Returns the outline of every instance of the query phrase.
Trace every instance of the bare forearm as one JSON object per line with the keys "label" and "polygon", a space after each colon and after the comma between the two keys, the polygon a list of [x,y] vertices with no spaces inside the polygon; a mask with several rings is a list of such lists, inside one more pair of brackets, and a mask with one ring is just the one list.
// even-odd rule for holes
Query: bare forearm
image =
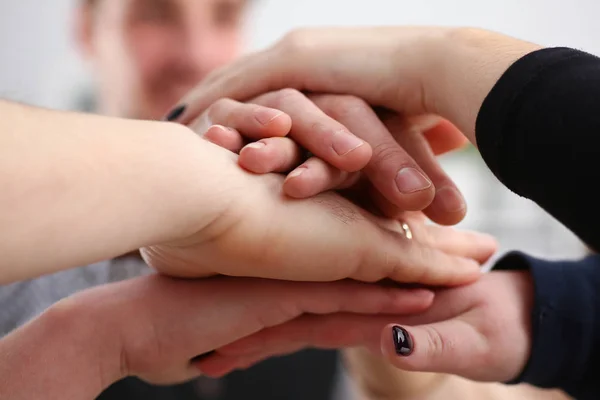
{"label": "bare forearm", "polygon": [[[219,178],[209,172],[220,167],[209,145],[183,126],[158,122],[135,121],[42,110],[0,101],[0,185],[2,192],[0,199],[0,251],[0,282],[8,282],[85,264],[116,256],[143,246],[172,238],[198,229],[203,222],[209,223],[211,214],[210,195]],[[208,220],[189,218],[189,210],[201,210]]]}
{"label": "bare forearm", "polygon": [[103,389],[120,378],[118,366],[118,349],[115,357],[116,342],[109,332],[102,333],[103,327],[100,320],[91,318],[93,310],[82,315],[78,319],[74,319],[72,306],[60,304],[33,321],[0,340],[0,398],[13,400],[60,399],[87,400],[96,398]]}
{"label": "bare forearm", "polygon": [[541,48],[541,46],[493,32],[477,29],[462,28],[444,30],[428,41],[428,59],[425,63],[423,92],[428,94],[426,108],[445,117],[459,127],[472,143],[476,145],[475,134],[475,125],[478,113],[484,100],[505,71],[516,61],[527,54]]}

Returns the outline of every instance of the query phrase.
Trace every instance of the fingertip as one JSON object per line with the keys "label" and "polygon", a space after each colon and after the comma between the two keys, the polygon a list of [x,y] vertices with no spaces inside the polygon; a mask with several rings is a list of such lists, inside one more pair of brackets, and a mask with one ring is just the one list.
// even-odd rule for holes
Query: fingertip
{"label": "fingertip", "polygon": [[278,134],[273,136],[287,136],[291,130],[292,126],[292,119],[286,112],[281,114],[270,123],[274,126],[274,130]]}
{"label": "fingertip", "polygon": [[324,158],[324,161],[326,161],[345,172],[356,172],[361,170],[367,166],[371,159],[373,154],[373,151],[371,147],[368,143],[361,140],[362,144],[356,147],[344,154],[339,155],[337,162],[334,160],[328,160]]}
{"label": "fingertip", "polygon": [[455,126],[449,120],[443,120],[423,132],[423,134],[427,140],[432,151],[436,155],[440,155],[459,149],[466,147],[470,143],[467,137]]}
{"label": "fingertip", "polygon": [[413,336],[406,327],[396,324],[389,324],[382,330],[380,343],[382,355],[397,366],[403,369],[407,369],[406,360],[413,355],[415,345]]}
{"label": "fingertip", "polygon": [[433,291],[426,289],[411,289],[409,295],[413,297],[413,309],[409,311],[412,313],[421,312],[426,310],[432,306],[434,299],[435,295]]}
{"label": "fingertip", "polygon": [[305,166],[301,165],[288,174],[284,181],[283,186],[283,190],[286,195],[293,198],[300,199],[308,197],[315,194],[306,181],[305,177],[307,177],[306,171],[309,169]]}
{"label": "fingertip", "polygon": [[267,155],[265,151],[267,145],[261,141],[248,144],[241,149],[238,160],[239,165],[245,169],[253,173],[262,174],[271,172],[267,164]]}
{"label": "fingertip", "polygon": [[282,137],[288,134],[292,125],[292,120],[290,116],[282,111],[276,109],[260,106],[259,106],[255,112],[255,116],[265,137]]}
{"label": "fingertip", "polygon": [[239,152],[242,146],[243,146],[244,140],[241,134],[235,130],[221,125],[213,125],[201,136],[206,140],[214,144],[224,148],[233,152]]}
{"label": "fingertip", "polygon": [[454,225],[462,221],[466,215],[467,209],[466,201],[458,189],[453,186],[445,186],[435,191],[435,196],[432,202],[425,211],[426,215],[433,221],[441,225],[449,226],[450,225]]}

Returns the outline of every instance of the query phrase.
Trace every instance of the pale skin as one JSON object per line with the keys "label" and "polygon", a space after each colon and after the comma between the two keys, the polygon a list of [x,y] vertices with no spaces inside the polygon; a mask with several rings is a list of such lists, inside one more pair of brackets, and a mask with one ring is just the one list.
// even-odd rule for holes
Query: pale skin
{"label": "pale skin", "polygon": [[[539,389],[526,385],[507,385],[482,382],[444,373],[431,373],[403,371],[396,368],[379,353],[377,346],[378,337],[372,334],[393,319],[366,327],[369,323],[362,325],[350,316],[346,322],[346,329],[328,330],[334,325],[325,323],[316,329],[312,323],[316,321],[307,316],[304,322],[311,325],[304,328],[299,320],[291,327],[273,330],[222,348],[212,359],[201,362],[204,372],[219,376],[234,368],[243,368],[270,355],[287,353],[307,345],[327,348],[339,346],[341,341],[350,348],[345,351],[345,358],[352,377],[356,382],[358,399],[396,399],[401,400],[442,399],[537,399],[560,400],[569,398],[563,392]],[[276,127],[244,137],[240,132],[244,132],[245,128],[252,129],[252,119],[242,117],[253,108],[230,102],[218,105],[219,115],[236,115],[235,130],[213,125],[203,137],[234,151],[240,151],[239,164],[245,168],[256,173],[263,173],[273,170],[283,173],[293,169],[302,161],[298,146],[291,139],[281,136],[287,132]],[[356,184],[356,179],[317,158],[303,164],[311,169],[311,174],[293,175],[288,176],[288,189],[301,197],[332,188],[344,188]],[[374,130],[381,123],[374,114],[370,114],[368,106],[362,111],[356,107],[357,101],[347,96],[320,95],[308,97],[331,116],[338,115],[338,121],[361,135],[360,123]],[[460,241],[448,240],[454,236],[446,228],[436,232],[435,228],[422,226],[422,219],[415,213],[403,213],[400,218],[410,223],[415,239],[424,242],[435,243],[448,251],[460,251]],[[420,132],[420,127],[394,117],[385,121],[385,128],[401,141]],[[452,137],[445,136],[433,142],[438,154],[445,152],[439,149],[452,149]],[[490,290],[501,290],[503,280],[492,279],[492,284],[485,291],[486,295]],[[522,357],[504,378],[508,379],[522,367],[524,361]],[[522,274],[507,274],[506,278],[515,279],[517,288]],[[283,111],[288,109],[285,99],[290,96],[286,95],[278,102]],[[211,121],[205,114],[212,114],[210,107],[199,120],[204,122]],[[244,146],[245,142],[258,139],[262,135],[275,134]],[[384,331],[383,343],[389,348],[389,339]],[[335,108],[343,110],[351,107],[352,112],[345,114]],[[298,132],[296,136],[311,135],[311,132]],[[487,311],[480,316],[489,317],[493,312]],[[444,129],[443,133],[451,134],[456,131]],[[478,291],[474,285],[475,293],[483,294],[482,290]],[[367,346],[371,351],[364,348],[351,346]],[[525,326],[527,331],[526,319],[521,319]],[[478,257],[476,253],[470,252],[471,256]],[[293,106],[299,106],[297,98]],[[456,293],[458,298],[465,295]],[[506,319],[514,321],[514,316]],[[462,355],[453,355],[453,359]]]}
{"label": "pale skin", "polygon": [[[190,233],[206,223],[203,217],[189,219],[188,210],[210,210],[205,194],[197,203],[200,188],[210,180],[199,159],[212,166],[233,164],[229,155],[213,151],[214,147],[197,142],[187,129],[172,124],[131,121],[53,112],[2,102],[0,108],[5,126],[10,128],[2,143],[8,156],[1,159],[3,171],[27,171],[35,178],[33,182],[27,179],[30,175],[12,174],[2,176],[2,188],[12,187],[3,198],[8,212],[2,214],[5,239],[2,282],[10,282],[113,257],[156,241],[171,240]],[[98,77],[106,91],[101,107],[103,112],[114,115],[156,118],[181,90],[185,82],[174,80],[168,95],[154,91],[167,70],[180,72],[168,76],[197,81],[209,70],[228,61],[238,50],[234,23],[243,2],[233,2],[224,25],[193,23],[160,25],[159,31],[178,38],[213,37],[234,39],[212,47],[208,41],[198,48],[198,42],[179,39],[179,46],[172,46],[170,41],[148,41],[139,32],[150,32],[153,38],[160,38],[150,23],[154,14],[133,21],[120,19],[125,15],[135,15],[114,6],[126,3],[110,0],[102,4],[103,10],[112,9],[111,13],[93,14],[83,7],[78,32],[86,55],[113,64]],[[86,366],[95,365],[91,358],[77,361],[79,355],[89,356],[88,350],[99,351],[105,347],[93,337],[83,342],[80,337],[61,330],[83,315],[101,317],[84,307],[66,307],[68,312],[64,312],[63,304],[26,328],[36,339],[26,345],[28,352],[37,344],[45,346],[37,352],[39,359],[49,358],[64,360],[68,364],[40,370],[12,350],[19,340],[29,340],[22,329],[2,342],[5,350],[17,359],[8,364],[19,377],[34,374],[47,383],[54,381],[53,373],[66,377],[86,370]],[[220,9],[222,2],[194,2],[176,2],[189,7],[170,14],[186,17],[223,14],[205,10]],[[216,35],[194,35],[203,27],[220,27]],[[103,382],[92,381],[87,387],[69,387],[75,391],[100,388]],[[55,353],[64,355],[65,343],[73,344],[71,356],[61,359]],[[483,237],[484,252],[493,251],[493,242]],[[146,71],[130,86],[137,67]],[[55,324],[58,333],[48,336],[47,324]],[[190,51],[190,49],[218,49],[215,53]],[[169,48],[171,57],[166,57],[156,49]],[[190,62],[189,54],[204,62],[200,65]],[[4,383],[20,383],[19,379],[7,379]],[[202,275],[216,273],[211,269],[197,274]],[[64,386],[53,388],[64,395]],[[56,342],[41,341],[40,336],[48,340],[52,336]],[[121,32],[128,40],[116,40]],[[30,146],[38,141],[45,146]],[[162,193],[158,203],[156,193]],[[180,73],[185,64],[186,74]]]}
{"label": "pale skin", "polygon": [[59,302],[39,317],[0,340],[0,397],[14,399],[93,399],[111,384],[128,376],[135,376],[155,384],[175,384],[198,376],[202,373],[191,360],[197,356],[270,326],[289,323],[307,313],[334,316],[348,312],[373,316],[380,313],[413,313],[428,308],[433,296],[430,291],[380,287],[354,282],[319,283],[296,283],[257,279],[215,278],[200,280],[174,280],[157,274],[90,289]]}
{"label": "pale skin", "polygon": [[[4,361],[0,392],[11,398],[34,398],[42,395],[46,398],[92,398],[113,382],[131,374],[155,383],[174,383],[193,378],[202,372],[191,360],[196,356],[276,325],[290,323],[306,314],[325,314],[335,318],[349,315],[402,314],[422,311],[430,305],[433,295],[430,291],[387,288],[350,282],[316,284],[222,278],[199,281],[179,281],[154,275],[87,291],[58,303],[40,317],[0,341],[0,352]],[[37,160],[54,168],[46,176],[54,177],[58,168],[63,184],[56,189],[54,185],[39,186],[38,198],[48,201],[59,195],[73,195],[82,210],[88,200],[98,200],[103,182],[115,182],[125,190],[147,194],[170,189],[146,185],[165,183],[157,179],[143,180],[145,172],[153,163],[142,164],[135,157],[139,148],[132,143],[123,164],[110,152],[120,148],[118,138],[152,143],[162,132],[153,130],[147,138],[135,132],[138,122],[125,120],[128,131],[111,137],[107,143],[89,136],[73,134],[73,140],[65,141],[72,118],[78,123],[89,122],[99,129],[117,130],[122,120],[73,114],[60,114],[9,104],[11,115],[52,119],[55,115],[62,129],[42,152],[35,146],[18,146],[19,157],[6,157],[4,161],[23,166],[27,151],[36,150]],[[472,259],[476,265],[488,258],[495,249],[495,243],[490,238],[472,233],[461,233],[448,228],[423,227],[418,231],[415,223],[415,233],[432,232],[429,249],[453,248],[451,256]],[[114,202],[103,201],[99,211],[107,214],[90,214],[104,223],[135,216],[132,206],[119,210],[128,198]],[[91,239],[75,235],[66,240],[55,232],[52,245],[37,248],[35,254],[52,261],[52,249],[73,245],[86,257],[82,249]],[[145,157],[162,160],[161,173],[174,174],[185,162],[172,163],[170,155],[149,147],[143,151]],[[192,167],[202,161],[219,162],[219,158],[207,159],[208,153],[195,153],[190,147],[200,144],[211,149],[219,149],[194,135],[180,139],[193,155]],[[116,228],[108,232],[94,230],[94,235],[107,234],[99,251],[103,251],[114,242],[120,244],[125,239]],[[172,124],[142,122],[143,126],[173,127],[160,147],[163,151],[173,134],[187,134],[187,128]],[[66,201],[59,199],[55,213],[47,217],[65,218],[70,224],[78,221],[70,215],[75,206],[60,208]],[[14,213],[20,213],[19,226],[39,222],[23,217],[36,209],[21,203]],[[233,166],[231,172],[241,172],[232,153],[222,150],[216,154],[227,154],[223,165]],[[24,175],[17,181],[5,176],[6,182],[13,184],[11,193],[20,193],[14,188],[24,188],[29,175]],[[202,180],[191,167],[185,175],[202,185],[210,180]],[[80,174],[86,164],[76,163],[81,159],[93,163],[92,173]],[[47,171],[31,163],[37,174],[31,174],[37,178]],[[182,148],[175,147],[177,158],[186,156]],[[117,177],[131,175],[136,178],[121,182]],[[138,199],[142,208],[144,201],[154,204],[149,197]],[[17,251],[5,255],[19,261]],[[95,160],[92,156],[101,150],[102,160]],[[81,385],[68,385],[74,376]],[[32,138],[23,130],[18,138]],[[188,194],[191,186],[180,183]],[[6,141],[6,147],[22,141]],[[178,212],[186,202],[178,200]],[[78,146],[68,151],[60,146]],[[85,213],[77,212],[78,218],[86,217]],[[335,325],[329,325],[333,334],[337,329]],[[34,225],[35,230],[43,230],[43,226]],[[158,224],[176,225],[160,220]],[[153,225],[145,225],[140,228],[151,229]],[[50,363],[53,368],[39,368]],[[154,179],[161,174],[150,174]],[[211,307],[217,301],[219,308]]]}
{"label": "pale skin", "polygon": [[[41,273],[51,272],[55,266],[51,263],[65,262],[61,268],[65,268],[64,265],[68,267],[74,264],[78,264],[81,262],[85,263],[89,262],[87,257],[92,258],[96,257],[103,258],[108,258],[126,251],[125,247],[131,247],[131,244],[122,242],[118,232],[116,230],[107,232],[101,232],[97,235],[102,235],[107,233],[107,237],[114,234],[114,243],[110,240],[99,245],[95,242],[91,247],[89,244],[90,239],[96,239],[95,235],[91,238],[86,236],[82,238],[74,238],[74,247],[78,247],[74,253],[76,255],[73,259],[61,253],[59,256],[60,260],[52,259],[52,257],[56,257],[55,253],[57,248],[64,249],[66,254],[68,247],[60,246],[65,243],[60,242],[62,231],[58,230],[58,235],[54,228],[51,232],[42,232],[36,231],[41,237],[40,239],[33,242],[38,246],[42,256],[46,256],[45,259],[47,264],[43,264],[41,268],[36,265],[35,271],[27,270],[27,266],[19,269],[17,276],[22,276],[19,274],[26,274],[24,275],[30,274],[34,276]],[[160,180],[161,174],[144,176],[142,169],[139,171],[128,169],[130,166],[129,162],[127,165],[123,165],[124,168],[114,168],[114,170],[109,169],[108,172],[113,172],[121,178],[120,175],[126,175],[121,183],[118,179],[116,184],[123,184],[124,188],[128,184],[135,184],[135,180],[128,176],[127,176],[129,172],[125,174],[123,174],[123,170],[135,172],[140,172],[140,175],[136,176],[137,179],[144,178],[140,180],[143,183],[149,184],[151,190],[148,190],[148,186],[142,185],[132,187],[136,188],[140,192],[135,194],[141,197],[136,199],[135,205],[142,204],[146,201],[152,203],[155,197],[151,199],[147,192],[156,193],[156,189],[160,192],[170,189],[166,183]],[[10,140],[4,148],[19,150],[25,149],[28,147],[23,145],[22,141],[29,140],[33,137],[30,135],[22,135],[21,132],[30,132],[35,129],[29,125],[32,119],[38,119],[36,118],[44,119],[43,115],[38,115],[37,110],[17,110],[13,108],[6,108],[7,112],[7,115],[12,115],[14,110],[15,119],[21,120],[14,124],[9,124],[6,126],[15,127],[14,132],[19,132],[18,138],[15,142],[19,142],[13,147],[14,143]],[[79,184],[79,181],[83,179],[76,173],[71,172],[73,165],[77,171],[81,165],[77,164],[74,165],[67,162],[64,169],[59,170],[62,179],[66,178],[66,183],[76,183],[72,186],[68,186],[71,190],[71,188],[75,191],[82,190],[81,195],[83,197],[77,196],[77,200],[83,201],[83,204],[90,204],[97,205],[93,201],[98,199],[93,195],[95,194],[84,193]],[[191,233],[184,228],[191,229],[188,225],[190,222],[189,218],[186,218],[185,221],[180,222],[184,227],[178,233],[184,232],[183,238],[177,234],[170,231],[166,232],[161,229],[155,232],[150,232],[152,229],[141,235],[141,238],[146,238],[149,240],[144,244],[150,244],[154,240],[165,240],[169,241],[173,239],[184,239],[186,238],[185,234]],[[81,145],[81,148],[74,148],[74,154],[78,155],[84,160],[88,160],[90,155],[85,150],[90,148],[94,148],[100,143],[96,142],[92,142],[87,138],[78,138],[76,135],[72,138],[75,139],[75,145],[77,146]],[[165,215],[160,213],[163,207],[167,208],[174,207],[172,204],[163,204],[159,205],[154,205],[149,209],[143,208],[144,218],[148,218],[148,213],[152,216],[151,221],[154,221],[154,217],[159,222],[164,222]],[[104,183],[107,175],[106,171],[100,171],[96,174],[92,174],[86,177],[86,183],[85,188],[93,187],[102,188],[103,181]],[[167,170],[160,172],[166,174],[171,179],[172,177],[168,174],[175,174],[179,179],[183,179],[176,172],[170,169],[171,167],[169,162],[166,162],[164,158],[172,158],[168,156],[164,157],[162,152],[164,149],[169,147],[166,143],[162,143],[161,152],[157,152],[161,155],[159,157],[151,151],[150,153],[158,158],[162,163],[158,162],[159,167],[163,167]],[[196,141],[192,146],[192,142],[187,139],[191,135],[183,134],[184,130],[177,128],[178,132],[182,133],[181,138],[181,140],[184,144],[179,149],[178,145],[172,144],[175,147],[177,147],[176,157],[179,165],[179,160],[185,152],[180,152],[185,148],[191,151],[195,149]],[[131,209],[126,206],[122,209],[110,209],[107,211],[101,211],[108,214],[100,214],[105,217],[106,217],[108,221],[113,221],[119,219],[125,215],[127,211],[131,211]],[[29,215],[40,207],[36,204],[34,200],[30,202],[34,204],[28,204],[30,197],[24,197],[27,201],[17,207],[17,216],[21,213],[21,215]],[[81,124],[70,125],[70,122],[66,119],[58,119],[56,123],[62,132],[71,132],[80,130]],[[15,186],[14,194],[24,193],[29,187],[7,177],[7,182]],[[187,201],[194,204],[194,208],[198,208],[198,203],[192,202],[189,197],[185,196],[181,198],[177,198],[177,205],[178,205],[176,213],[181,212],[183,215],[183,209],[186,207],[181,207],[181,204],[186,205]],[[19,160],[15,160],[16,156],[8,160],[11,168],[23,165],[27,166],[32,165],[36,166],[36,163],[30,163],[26,156],[21,164],[19,164]],[[216,156],[215,161],[220,161],[224,163],[223,166],[229,166],[234,159],[228,156]],[[149,155],[144,153],[142,159],[138,160],[134,157],[133,164],[139,162],[143,165],[145,161],[152,165],[156,160],[153,159],[149,161],[145,158]],[[66,213],[61,213],[62,209],[60,206],[55,214],[59,217],[59,222],[66,222],[64,221],[73,222],[69,218],[61,219]],[[185,194],[188,195],[192,192],[195,193],[196,185],[201,186],[195,181],[191,188],[186,185],[181,185],[185,187]],[[51,199],[58,195],[64,195],[66,191],[62,190],[59,194],[56,190],[53,191],[51,187],[48,193],[48,197]],[[54,221],[36,221],[35,223],[31,228],[32,231],[40,228],[39,224],[46,222],[49,222],[49,226],[53,226]],[[52,237],[52,243],[56,246],[52,249],[55,251],[51,251],[46,247],[51,247],[43,242],[48,239],[46,237]],[[17,255],[8,251],[6,253],[9,257],[9,262],[11,255],[17,262],[22,262],[17,253]],[[206,160],[209,152],[202,152],[194,154],[194,156],[202,156],[199,158]],[[46,173],[48,164],[42,166],[39,170],[34,170],[34,172]],[[198,160],[194,157],[190,157],[194,159],[187,161],[195,166],[194,170],[200,166],[195,164]],[[53,116],[48,116],[46,121],[51,127],[53,123]],[[112,125],[108,126],[104,126],[110,132],[110,128],[114,128],[113,132],[119,129],[116,125]],[[92,211],[96,211],[97,207],[90,210],[87,208],[83,214],[86,216]],[[173,216],[169,216],[169,220],[170,224],[178,225],[176,217],[173,221],[170,218]],[[64,143],[59,142],[55,149],[60,153],[62,148],[59,144],[68,144]],[[120,205],[126,204],[126,201],[122,199],[118,199],[117,203]],[[117,156],[114,160],[118,167],[120,158]],[[105,202],[101,202],[102,207],[110,206],[110,204]],[[188,173],[192,172],[191,168],[189,171],[185,171],[186,179],[189,179]],[[440,283],[439,280],[432,279],[429,283]],[[130,129],[126,129],[125,132],[135,131],[137,130],[133,127]],[[46,192],[42,191],[40,197],[45,199]],[[135,225],[141,221],[132,221],[126,220],[127,223],[131,222]],[[92,123],[101,123],[97,120],[85,121]],[[36,194],[39,194],[40,187],[35,187]],[[150,139],[145,137],[138,137],[142,142],[146,139]],[[217,273],[213,270],[209,270],[208,274]],[[181,193],[176,193],[173,197],[178,197]],[[214,154],[225,154],[215,151]],[[138,245],[134,245],[131,249],[138,247]],[[22,266],[22,264],[17,263],[17,267]],[[108,160],[112,160],[109,153]],[[47,180],[43,178],[42,182],[47,182]],[[42,164],[44,160],[44,157],[41,157]],[[200,221],[207,222],[201,218],[200,218]],[[7,117],[4,121],[10,121]],[[39,203],[42,204],[46,207],[46,203]],[[101,236],[102,241],[106,239]],[[69,156],[66,161],[70,161]],[[131,158],[127,160],[131,163]],[[14,346],[9,346],[9,348],[14,348]],[[66,194],[71,193],[68,190]],[[175,244],[181,244],[181,243],[175,242]],[[61,168],[62,164],[57,167]],[[150,137],[154,140],[154,136]],[[126,148],[132,146],[124,146]],[[208,148],[213,149],[209,145]],[[225,161],[229,159],[229,163]],[[123,203],[119,203],[119,201],[123,201]],[[157,215],[153,214],[157,211]],[[101,221],[105,221],[105,219],[101,219]],[[364,233],[364,229],[360,230]],[[140,239],[136,236],[136,240]],[[378,243],[382,242],[378,239]],[[117,147],[125,144],[120,144]],[[112,184],[107,186],[112,187]],[[114,249],[111,245],[114,244]],[[186,138],[182,139],[184,135]],[[32,261],[28,259],[25,261]],[[29,233],[30,230],[26,229]],[[174,143],[173,141],[168,143]],[[84,162],[83,165],[87,165]],[[94,164],[95,167],[98,164]],[[155,173],[158,171],[152,171]],[[169,194],[170,197],[173,194]],[[94,197],[91,200],[90,197]],[[147,205],[143,206],[147,208]],[[8,226],[12,226],[9,223]],[[197,229],[197,226],[193,227]],[[92,233],[96,235],[96,232]],[[130,234],[133,232],[127,232]],[[377,238],[381,240],[381,237]],[[147,227],[152,228],[153,226]],[[9,275],[9,280],[11,279]],[[146,124],[144,128],[146,128]],[[143,123],[148,124],[150,123]],[[151,186],[156,185],[158,186]]]}
{"label": "pale skin", "polygon": [[[296,280],[331,281],[350,277],[365,281],[374,281],[387,277],[400,281],[436,284],[460,284],[478,278],[478,264],[470,259],[451,255],[404,240],[388,228],[390,222],[368,213],[339,196],[331,193],[304,200],[295,200],[279,196],[278,189],[284,181],[279,175],[258,176],[243,171],[236,164],[235,155],[198,137],[193,131],[180,125],[157,122],[132,121],[87,115],[53,112],[2,102],[0,109],[6,129],[1,139],[3,148],[1,185],[4,189],[1,218],[3,225],[1,250],[3,254],[1,281],[6,283],[108,259],[142,247],[147,263],[169,275],[196,277],[219,274]],[[264,252],[266,243],[272,251]],[[44,125],[43,136],[38,127]],[[116,186],[122,190],[111,193]]]}
{"label": "pale skin", "polygon": [[[379,27],[375,28],[335,28],[307,29],[294,32],[273,46],[213,73],[179,103],[187,107],[178,121],[188,123],[218,98],[225,96],[238,100],[247,100],[268,92],[288,87],[310,92],[351,94],[363,99],[372,106],[385,107],[405,117],[433,114],[444,118],[460,129],[471,143],[476,145],[475,124],[481,104],[497,81],[512,63],[541,46],[479,29],[438,27]],[[532,286],[527,274],[494,274],[484,276],[474,284],[437,293],[433,307],[419,317],[400,321],[415,344],[413,352],[405,357],[396,355],[392,339],[392,325],[384,327],[379,338],[371,339],[370,349],[385,356],[391,363],[404,370],[455,374],[478,381],[505,381],[515,378],[523,368],[528,357],[530,345],[529,317]],[[237,362],[248,363],[265,356],[255,349],[255,353],[235,355],[235,351],[223,356],[233,364]],[[293,333],[300,343],[316,345],[318,333],[305,331],[308,337],[301,339],[301,326],[295,326]],[[286,332],[274,330],[263,334],[273,340]],[[360,332],[355,320],[346,327],[349,331]],[[522,321],[507,323],[499,328],[500,321]],[[297,172],[292,170],[287,179],[295,177]],[[348,344],[365,342],[355,339]]]}

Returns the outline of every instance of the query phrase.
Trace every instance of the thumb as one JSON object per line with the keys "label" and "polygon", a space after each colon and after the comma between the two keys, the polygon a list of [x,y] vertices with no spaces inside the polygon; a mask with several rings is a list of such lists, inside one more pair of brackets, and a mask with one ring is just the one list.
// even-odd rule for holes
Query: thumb
{"label": "thumb", "polygon": [[481,376],[481,364],[489,346],[485,337],[478,332],[473,326],[460,319],[451,319],[446,321],[425,325],[407,327],[396,325],[388,325],[383,331],[381,337],[381,349],[384,356],[393,364],[402,370],[446,373],[458,375],[472,379],[486,379]]}

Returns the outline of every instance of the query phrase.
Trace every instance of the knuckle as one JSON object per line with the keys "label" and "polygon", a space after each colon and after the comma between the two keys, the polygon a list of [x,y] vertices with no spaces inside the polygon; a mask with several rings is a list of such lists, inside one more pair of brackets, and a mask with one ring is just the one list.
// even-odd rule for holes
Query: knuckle
{"label": "knuckle", "polygon": [[256,99],[256,103],[262,106],[269,107],[277,109],[284,111],[288,109],[289,105],[300,101],[303,99],[307,99],[305,95],[296,89],[289,88],[282,89],[270,92]]}
{"label": "knuckle", "polygon": [[278,104],[282,104],[288,102],[293,102],[301,100],[305,97],[301,92],[296,89],[290,88],[285,88],[276,92],[274,99]]}
{"label": "knuckle", "polygon": [[388,141],[373,146],[373,155],[371,163],[375,169],[379,169],[383,168],[387,165],[397,162],[401,166],[407,166],[413,164],[411,159],[407,155],[403,148],[394,142]]}
{"label": "knuckle", "polygon": [[453,344],[444,338],[443,336],[436,327],[431,325],[429,326],[423,326],[422,328],[425,332],[427,345],[426,350],[425,356],[427,360],[435,360],[441,358],[449,352]]}
{"label": "knuckle", "polygon": [[304,28],[298,28],[291,31],[285,35],[280,41],[277,46],[281,50],[292,53],[296,53],[300,51],[306,50],[312,46],[312,39],[308,29]]}
{"label": "knuckle", "polygon": [[227,98],[221,98],[213,103],[206,111],[206,115],[211,122],[217,122],[221,121],[235,103],[235,101],[231,99]]}
{"label": "knuckle", "polygon": [[354,118],[362,118],[371,111],[370,105],[362,99],[351,95],[327,95],[324,99],[328,114],[337,119],[343,119],[351,116]]}

